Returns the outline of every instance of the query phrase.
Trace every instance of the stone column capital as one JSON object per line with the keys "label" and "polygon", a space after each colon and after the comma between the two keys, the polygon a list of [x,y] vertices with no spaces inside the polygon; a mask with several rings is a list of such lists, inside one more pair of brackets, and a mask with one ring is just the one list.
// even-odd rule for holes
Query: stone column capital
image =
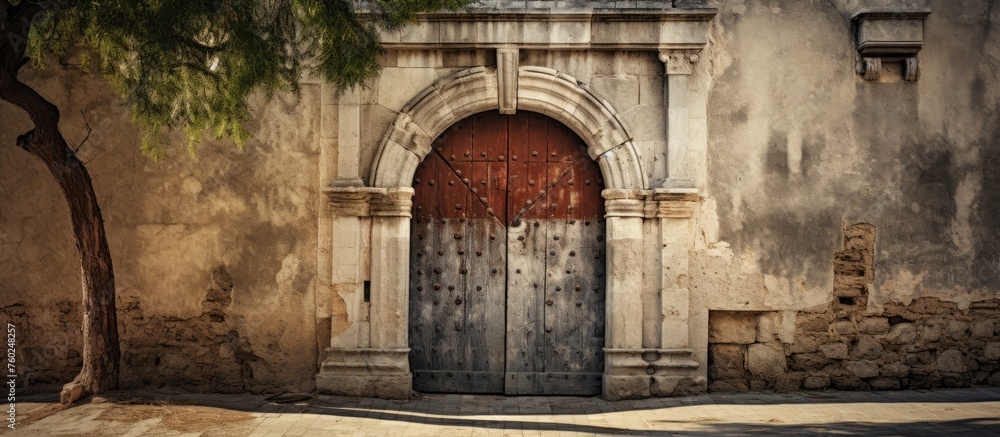
{"label": "stone column capital", "polygon": [[644,199],[647,193],[645,190],[633,189],[604,189],[601,194],[605,201],[606,217],[643,217],[643,211]]}
{"label": "stone column capital", "polygon": [[647,199],[647,217],[684,219],[693,217],[697,207],[701,200],[700,196],[696,190],[674,190],[658,189],[653,191]]}
{"label": "stone column capital", "polygon": [[373,193],[380,191],[384,191],[385,189],[366,187],[353,187],[337,186],[331,185],[323,190],[329,200],[330,211],[333,216],[350,217],[362,217],[370,215],[370,206]]}
{"label": "stone column capital", "polygon": [[334,216],[346,216],[365,217],[370,216],[411,217],[412,197],[415,191],[410,187],[388,188],[362,187],[344,187],[331,185],[323,190],[329,199],[329,205]]}
{"label": "stone column capital", "polygon": [[644,215],[644,203],[642,200],[634,199],[614,199],[605,201],[606,217],[611,218],[642,218]]}
{"label": "stone column capital", "polygon": [[401,187],[397,188],[389,188],[374,194],[371,199],[371,203],[370,212],[372,216],[391,217],[404,217],[408,218],[412,217],[411,211],[412,207],[412,198],[415,192],[412,187]]}
{"label": "stone column capital", "polygon": [[695,50],[685,49],[687,50],[676,49],[672,50],[661,50],[659,53],[659,60],[665,64],[666,75],[688,75],[692,74],[693,64],[700,59],[700,49]]}

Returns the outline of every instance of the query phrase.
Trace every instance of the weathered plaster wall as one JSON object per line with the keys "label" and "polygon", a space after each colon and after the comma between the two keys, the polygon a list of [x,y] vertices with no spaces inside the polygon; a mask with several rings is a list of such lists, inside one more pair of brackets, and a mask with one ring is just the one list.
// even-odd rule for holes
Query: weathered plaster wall
{"label": "weathered plaster wall", "polygon": [[[918,82],[902,82],[898,68],[884,73],[878,82],[867,82],[854,72],[855,51],[849,25],[849,15],[862,6],[899,6],[900,2],[818,1],[722,1],[708,52],[709,84],[709,182],[700,225],[708,250],[692,254],[692,288],[698,290],[698,306],[712,310],[803,310],[799,318],[820,317],[828,324],[806,329],[790,311],[782,331],[790,372],[801,372],[792,389],[809,376],[808,388],[839,388],[885,388],[998,383],[995,366],[979,369],[976,361],[985,347],[994,348],[997,334],[987,327],[1000,281],[1000,237],[994,203],[1000,190],[994,175],[1000,156],[998,101],[1000,54],[1000,5],[981,1],[920,1],[907,4],[933,10],[925,23]],[[873,224],[872,270],[861,305],[838,313],[834,263],[847,227],[855,223]],[[931,333],[900,349],[883,329],[867,332],[859,326],[863,317],[906,317],[890,320],[894,331],[904,325],[922,333],[940,325],[955,325],[953,338],[980,338],[963,346],[938,344]],[[820,349],[844,348],[838,359],[872,361],[848,366],[866,374],[862,382],[855,372],[832,372],[826,354],[812,367],[793,355],[814,348],[802,343],[816,340],[810,329],[832,334],[820,341]],[[915,370],[880,380],[878,365],[912,364]],[[884,346],[884,355],[856,350],[860,342]],[[938,376],[934,363],[943,361],[949,375]],[[969,370],[967,376],[955,377],[955,369]]]}
{"label": "weathered plaster wall", "polygon": [[1000,15],[1000,9],[982,1],[929,2],[932,12],[925,24],[925,46],[920,53],[921,77],[916,83],[900,81],[898,72],[877,82],[866,82],[854,73],[854,49],[848,25],[838,9],[826,1],[753,2],[722,2],[713,45],[709,48],[712,86],[709,103],[711,196],[716,202],[720,227],[718,240],[732,243],[732,252],[751,270],[783,280],[799,292],[782,295],[786,306],[803,306],[828,300],[833,278],[830,257],[839,245],[840,231],[845,223],[868,222],[878,229],[872,309],[889,300],[906,301],[928,294],[961,302],[991,297],[999,285],[998,262],[1000,238],[990,205],[997,188],[990,170],[997,164],[997,79],[1000,51],[1000,29],[989,23]]}
{"label": "weathered plaster wall", "polygon": [[[70,143],[77,143],[87,134],[83,115],[94,131],[79,152],[90,171],[102,209],[116,272],[124,384],[169,385],[198,390],[311,390],[316,369],[315,299],[318,168],[319,93],[314,85],[305,85],[301,98],[282,94],[269,103],[259,102],[252,131],[256,136],[241,153],[228,141],[204,141],[193,160],[187,155],[180,135],[162,162],[152,162],[139,152],[140,133],[129,121],[128,111],[100,78],[83,73],[75,66],[54,65],[44,72],[27,67],[21,77],[62,109],[62,129]],[[0,308],[20,323],[23,379],[28,385],[66,383],[79,369],[80,292],[79,263],[64,202],[50,174],[38,161],[14,146],[16,136],[31,128],[26,116],[10,105],[0,103],[0,278]]]}

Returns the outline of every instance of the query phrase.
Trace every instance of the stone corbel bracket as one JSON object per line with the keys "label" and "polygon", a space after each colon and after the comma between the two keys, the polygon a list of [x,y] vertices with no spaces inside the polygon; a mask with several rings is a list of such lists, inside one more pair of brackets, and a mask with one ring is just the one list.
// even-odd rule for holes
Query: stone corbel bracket
{"label": "stone corbel bracket", "polygon": [[884,9],[861,9],[852,16],[852,21],[858,54],[856,70],[865,80],[872,81],[879,79],[883,62],[901,62],[903,66],[903,79],[907,81],[916,81],[919,76],[919,67],[917,55],[923,45],[923,28],[924,20],[930,13],[930,9],[908,10]]}

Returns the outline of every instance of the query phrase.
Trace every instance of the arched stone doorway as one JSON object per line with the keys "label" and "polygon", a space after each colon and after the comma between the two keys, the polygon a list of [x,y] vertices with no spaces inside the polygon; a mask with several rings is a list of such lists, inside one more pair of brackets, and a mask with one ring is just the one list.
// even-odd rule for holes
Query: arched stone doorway
{"label": "arched stone doorway", "polygon": [[671,299],[662,301],[663,320],[661,337],[644,342],[643,306],[644,220],[658,220],[664,232],[656,249],[677,276],[686,273],[686,252],[667,252],[683,246],[694,207],[687,191],[647,191],[636,145],[614,109],[573,77],[548,68],[525,66],[500,73],[495,68],[477,67],[459,71],[417,94],[398,114],[381,141],[367,187],[333,186],[326,188],[332,209],[339,215],[332,226],[352,237],[348,249],[359,251],[367,264],[369,281],[353,283],[351,292],[354,306],[348,308],[349,329],[332,339],[316,381],[321,392],[407,399],[415,379],[410,367],[409,310],[411,229],[413,184],[418,165],[432,152],[432,141],[450,126],[472,114],[503,109],[508,114],[525,111],[543,114],[571,129],[586,145],[586,156],[598,164],[605,186],[601,194],[605,207],[604,354],[601,394],[610,399],[668,394],[704,382],[688,344],[688,290],[674,283],[664,284]]}
{"label": "arched stone doorway", "polygon": [[545,115],[523,111],[511,116],[489,111],[467,117],[451,126],[434,141],[432,148],[415,172],[410,254],[409,321],[409,360],[416,391],[438,392],[579,395],[601,394],[605,319],[604,291],[605,245],[604,207],[601,192],[604,182],[597,163],[588,157],[586,144],[566,126]]}

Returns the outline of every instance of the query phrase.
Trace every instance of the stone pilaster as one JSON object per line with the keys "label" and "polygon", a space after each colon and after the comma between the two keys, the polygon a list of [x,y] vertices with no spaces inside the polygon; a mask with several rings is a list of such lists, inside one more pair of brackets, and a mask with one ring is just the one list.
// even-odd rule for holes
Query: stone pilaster
{"label": "stone pilaster", "polygon": [[[659,189],[651,191],[609,189],[602,193],[606,201],[608,270],[605,369],[603,392],[605,398],[611,400],[687,394],[704,391],[705,379],[699,372],[700,368],[689,345],[688,315],[690,302],[686,279],[688,275],[688,252],[693,242],[691,231],[693,217],[700,199],[696,189]],[[659,300],[655,303],[658,317],[650,321],[640,316],[644,311],[641,293],[643,285],[642,259],[651,255],[642,252],[643,220],[653,220],[658,230],[660,251],[656,270],[644,273],[661,276],[650,283],[658,287]],[[658,344],[643,345],[643,323],[651,324],[660,330]]]}
{"label": "stone pilaster", "polygon": [[[342,187],[360,187],[364,185],[359,176],[360,136],[361,128],[360,103],[360,93],[356,87],[351,89],[344,89],[339,92],[339,101],[336,107],[337,113],[335,120],[337,127],[337,166],[336,177],[331,185]],[[334,117],[324,115],[322,123],[334,123]],[[323,110],[333,109],[332,105],[324,105]],[[324,126],[323,130],[330,130]]]}
{"label": "stone pilaster", "polygon": [[[334,215],[334,287],[335,299],[343,299],[347,316],[332,321],[334,334],[317,378],[317,388],[321,393],[400,399],[409,398],[413,381],[408,362],[408,274],[409,228],[412,188],[331,187],[326,190]],[[360,259],[363,253],[371,253],[371,259]],[[370,236],[365,229],[370,227]]]}
{"label": "stone pilaster", "polygon": [[601,193],[606,200],[606,239],[607,261],[605,353],[605,369],[602,391],[606,399],[618,399],[649,396],[649,386],[647,376],[641,373],[637,374],[620,365],[625,361],[615,359],[624,351],[640,350],[642,343],[642,271],[635,266],[642,266],[643,212],[643,193],[638,190],[608,189]]}
{"label": "stone pilaster", "polygon": [[371,289],[371,346],[379,348],[407,348],[408,315],[409,256],[411,205],[414,191],[411,187],[389,189],[375,197],[372,202]]}
{"label": "stone pilaster", "polygon": [[698,62],[700,50],[665,50],[659,52],[659,60],[665,64],[665,74],[664,99],[667,115],[665,136],[667,140],[667,155],[665,160],[667,179],[658,183],[661,188],[688,188],[696,186],[689,171],[687,161],[690,144],[690,90],[689,79],[693,70],[693,63]]}
{"label": "stone pilaster", "polygon": [[651,217],[659,220],[660,233],[661,287],[661,325],[661,348],[670,349],[686,349],[690,347],[689,318],[690,296],[686,281],[689,276],[689,251],[693,243],[692,232],[692,220],[698,201],[698,195],[670,190],[660,189],[654,191],[649,202],[652,208]]}

